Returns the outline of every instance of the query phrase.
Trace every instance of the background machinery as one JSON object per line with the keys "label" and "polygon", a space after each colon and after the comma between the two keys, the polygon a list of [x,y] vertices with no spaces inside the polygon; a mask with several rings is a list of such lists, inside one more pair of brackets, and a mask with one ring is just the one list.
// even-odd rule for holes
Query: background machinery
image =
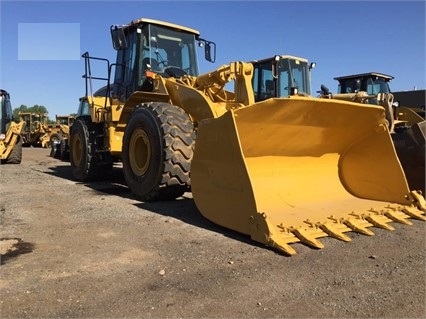
{"label": "background machinery", "polygon": [[20,164],[22,159],[22,137],[21,135],[25,127],[25,122],[23,121],[16,123],[14,122],[11,103],[10,98],[10,94],[6,91],[0,88],[0,159],[2,164],[6,163],[9,164]]}
{"label": "background machinery", "polygon": [[[383,107],[391,136],[398,156],[411,189],[418,190],[425,194],[425,148],[426,122],[417,112],[415,108],[399,106],[394,100],[389,85],[393,77],[381,73],[372,72],[334,78],[339,81],[338,94],[332,94],[323,85],[320,97],[344,100],[358,103],[379,105]],[[261,101],[273,97],[282,97],[296,95],[311,95],[310,70],[315,66],[314,62],[309,64],[307,59],[286,55],[276,55],[276,56],[251,62],[254,66],[253,87],[256,101]]]}
{"label": "background machinery", "polygon": [[[195,50],[197,42],[205,48],[205,58],[210,62],[215,60],[215,44],[200,38],[198,31],[171,23],[142,18],[124,26],[111,26],[113,45],[117,52],[116,63],[84,54],[86,70],[86,94],[80,101],[78,114],[70,132],[70,160],[75,178],[82,181],[97,179],[109,173],[115,160],[122,160],[125,181],[138,200],[147,201],[176,199],[189,189],[201,214],[215,223],[248,235],[253,239],[288,254],[297,253],[289,244],[300,242],[316,248],[324,247],[318,238],[330,236],[346,241],[351,239],[344,233],[351,231],[372,235],[371,226],[393,229],[388,223],[394,221],[409,224],[408,218],[425,219],[426,202],[420,194],[409,189],[391,141],[381,107],[351,102],[294,95],[286,98],[272,98],[256,103],[252,85],[253,67],[252,63],[232,62],[213,71],[199,75]],[[92,75],[90,63],[94,60],[106,62],[108,77],[100,78]],[[105,79],[108,84],[92,94],[92,79]],[[234,81],[234,92],[224,88],[230,81]]]}
{"label": "background machinery", "polygon": [[[389,84],[394,78],[393,76],[377,72],[366,72],[368,73],[355,74],[337,77],[333,78],[339,82],[337,90],[337,94],[346,94],[355,93],[360,91],[365,92],[370,96],[372,96],[370,103],[375,103],[374,96],[376,96],[380,93],[392,93],[394,100],[394,107],[398,107],[401,109],[397,110],[402,114],[394,113],[397,120],[399,114],[402,118],[405,114],[401,112],[407,112],[410,111],[415,113],[424,120],[424,111],[421,107],[412,105],[402,104],[400,102],[395,96],[394,92],[392,92]],[[410,109],[407,111],[406,108]]]}
{"label": "background machinery", "polygon": [[[425,147],[426,137],[426,120],[419,114],[424,114],[424,110],[406,105],[402,105],[397,101],[395,101],[389,85],[394,76],[373,72],[349,75],[334,78],[339,82],[338,89],[338,93],[332,98],[347,99],[361,103],[365,103],[381,105],[385,108],[386,116],[395,148],[404,170],[411,189],[421,190],[424,195],[426,190],[425,171],[425,155],[426,151]],[[330,96],[329,92],[323,95]]]}
{"label": "background machinery", "polygon": [[69,138],[70,128],[73,123],[75,119],[75,115],[56,115],[56,121],[54,125],[48,125],[48,127],[50,134],[49,138],[51,150],[51,156],[57,158],[61,158],[59,159],[65,160],[69,159],[69,144],[68,146]]}
{"label": "background machinery", "polygon": [[23,147],[31,147],[29,146],[38,147],[48,147],[49,141],[49,136],[47,126],[47,114],[43,114],[28,112],[19,112],[20,121],[24,121],[26,123],[24,131],[22,133]]}

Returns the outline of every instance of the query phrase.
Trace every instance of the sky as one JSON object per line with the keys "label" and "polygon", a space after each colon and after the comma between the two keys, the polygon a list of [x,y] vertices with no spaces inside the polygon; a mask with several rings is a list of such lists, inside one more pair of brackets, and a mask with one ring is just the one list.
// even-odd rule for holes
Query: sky
{"label": "sky", "polygon": [[[340,76],[373,71],[391,75],[396,78],[390,83],[392,92],[426,88],[426,51],[425,1],[225,1],[161,1],[116,1],[97,0],[89,1],[40,1],[0,0],[0,87],[10,92],[12,107],[42,105],[48,110],[50,119],[54,119],[55,115],[65,115],[77,112],[79,98],[85,94],[84,71],[84,61],[80,56],[87,51],[92,56],[107,58],[114,64],[116,51],[112,47],[109,29],[112,24],[126,24],[135,19],[150,18],[179,24],[198,30],[203,38],[216,43],[216,63],[205,62],[203,51],[199,50],[199,63],[200,73],[206,73],[232,61],[248,61],[270,57],[279,54],[287,54],[305,58],[316,63],[316,68],[312,70],[312,89],[313,95],[323,83],[334,93],[337,89],[337,82],[334,78]],[[106,67],[95,66],[96,76],[106,77]],[[98,87],[105,84],[98,82]]]}

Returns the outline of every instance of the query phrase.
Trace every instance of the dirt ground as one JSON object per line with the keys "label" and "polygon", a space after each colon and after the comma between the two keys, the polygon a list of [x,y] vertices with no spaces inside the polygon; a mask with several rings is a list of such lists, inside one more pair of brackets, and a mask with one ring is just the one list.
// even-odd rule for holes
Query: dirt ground
{"label": "dirt ground", "polygon": [[[134,200],[124,183],[120,167],[115,168],[111,181],[84,184],[73,181],[69,163],[50,157],[48,149],[24,148],[22,165],[1,165],[0,236],[3,240],[0,249],[2,256],[0,271],[0,318],[309,318],[422,318],[426,317],[425,300],[425,222],[413,220],[413,226],[394,224],[395,230],[391,231],[374,228],[372,237],[349,232],[352,242],[346,243],[330,238],[321,239],[325,249],[315,250],[300,244],[292,245],[299,254],[287,257],[252,241],[248,238],[210,223],[200,215],[189,193],[183,198],[175,201],[145,204]],[[7,254],[6,245],[15,246],[16,251]]]}

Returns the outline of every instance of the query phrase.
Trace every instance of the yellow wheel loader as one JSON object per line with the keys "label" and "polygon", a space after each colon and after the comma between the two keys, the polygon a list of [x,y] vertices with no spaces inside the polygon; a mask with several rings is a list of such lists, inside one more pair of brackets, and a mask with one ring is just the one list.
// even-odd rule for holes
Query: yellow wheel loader
{"label": "yellow wheel loader", "polygon": [[56,115],[56,120],[55,125],[51,125],[52,129],[50,133],[49,140],[51,151],[51,157],[58,158],[62,160],[69,160],[69,146],[68,144],[69,140],[70,128],[73,123],[76,117],[72,115]]}
{"label": "yellow wheel loader", "polygon": [[10,94],[6,91],[0,88],[0,156],[1,164],[20,164],[22,160],[22,137],[21,135],[25,127],[25,122],[23,121],[17,123],[13,121],[13,116],[11,104],[10,99]]}
{"label": "yellow wheel loader", "polygon": [[[205,58],[210,61],[215,60],[215,44],[201,38],[196,30],[170,23],[142,18],[124,26],[111,26],[113,44],[118,53],[116,63],[111,65],[107,59],[90,57],[87,51],[83,56],[85,60],[86,96],[80,99],[78,114],[70,132],[70,160],[75,178],[82,181],[105,177],[115,161],[122,161],[126,183],[134,195],[142,201],[175,199],[190,189],[196,204],[202,215],[221,226],[249,235],[252,239],[290,255],[297,253],[290,243],[302,243],[318,249],[324,246],[317,238],[329,236],[349,242],[350,237],[344,233],[351,231],[372,235],[371,226],[391,229],[394,221],[410,224],[409,218],[425,219],[426,202],[422,196],[409,188],[391,140],[382,107],[351,102],[294,95],[284,98],[272,98],[256,103],[252,85],[253,67],[252,63],[232,62],[213,71],[199,75],[195,50],[197,42],[205,48]],[[90,61],[107,64],[108,76],[100,77],[92,74]],[[107,84],[92,94],[93,79],[105,80]],[[235,86],[232,92],[225,88],[232,80]]]}
{"label": "yellow wheel loader", "polygon": [[23,147],[40,147],[47,148],[49,143],[49,130],[47,126],[47,114],[43,114],[27,112],[18,112],[20,120],[26,122],[25,128],[21,135],[23,139]]}

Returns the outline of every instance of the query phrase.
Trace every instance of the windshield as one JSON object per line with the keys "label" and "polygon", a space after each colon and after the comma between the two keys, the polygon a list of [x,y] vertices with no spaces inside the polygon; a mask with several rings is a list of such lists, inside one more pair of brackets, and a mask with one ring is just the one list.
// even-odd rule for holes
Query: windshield
{"label": "windshield", "polygon": [[67,116],[63,117],[57,117],[57,124],[64,125],[69,125],[71,121],[71,118]]}
{"label": "windshield", "polygon": [[[144,29],[142,33],[142,53],[141,58],[142,60],[141,67],[143,71],[150,68],[152,71],[171,76],[181,76],[185,74],[194,76],[198,76],[198,62],[196,56],[195,42],[196,43],[195,35],[190,33],[169,29],[154,25],[149,25],[149,28]],[[143,74],[144,72],[139,73]]]}
{"label": "windshield", "polygon": [[281,59],[278,65],[278,77],[279,81],[278,85],[279,91],[279,96],[282,97],[291,95],[291,88],[297,88],[299,93],[305,93],[310,95],[310,85],[308,63],[299,60],[287,59]]}
{"label": "windshield", "polygon": [[59,120],[59,124],[63,124],[67,125],[68,123],[68,119],[66,118],[60,118]]}
{"label": "windshield", "polygon": [[374,80],[370,78],[367,82],[367,94],[371,95],[375,95],[379,93],[390,93],[390,89],[388,83],[388,82],[383,79],[379,78],[375,80]]}
{"label": "windshield", "polygon": [[376,95],[379,93],[391,93],[390,88],[387,81],[382,78],[378,78],[374,79],[370,77],[365,79],[365,78],[342,79],[338,86],[338,93],[355,93],[359,91],[366,91],[368,95]]}
{"label": "windshield", "polygon": [[[308,63],[302,61],[293,59],[283,58],[278,62],[277,66],[278,70],[273,69],[275,61],[270,59],[258,62],[253,62],[254,70],[252,81],[254,94],[255,94],[255,101],[262,101],[269,98],[278,97],[286,97],[291,95],[291,88],[297,88],[299,93],[305,93],[310,95],[310,77]],[[276,85],[278,88],[278,92],[276,92]]]}

